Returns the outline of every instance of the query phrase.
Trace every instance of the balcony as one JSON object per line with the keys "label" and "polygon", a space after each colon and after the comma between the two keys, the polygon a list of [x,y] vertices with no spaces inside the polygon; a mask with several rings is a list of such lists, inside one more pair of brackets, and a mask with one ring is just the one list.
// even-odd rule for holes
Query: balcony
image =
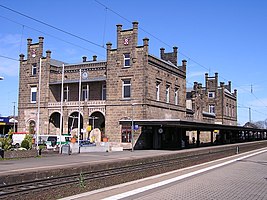
{"label": "balcony", "polygon": [[[104,100],[91,100],[87,101],[81,101],[80,104],[81,108],[83,106],[89,106],[87,107],[96,106],[104,106],[106,105],[106,101]],[[64,107],[78,107],[79,105],[79,101],[64,101],[63,104]],[[61,102],[49,102],[48,104],[48,108],[57,108],[61,106]]]}

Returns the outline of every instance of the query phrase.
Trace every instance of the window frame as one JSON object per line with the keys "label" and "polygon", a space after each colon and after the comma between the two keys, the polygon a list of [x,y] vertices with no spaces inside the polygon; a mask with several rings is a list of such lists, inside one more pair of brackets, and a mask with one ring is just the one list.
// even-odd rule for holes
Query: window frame
{"label": "window frame", "polygon": [[[125,99],[130,99],[131,97],[131,79],[123,79],[122,82],[122,98]],[[126,96],[125,94],[126,88],[128,88],[129,86],[129,96]],[[129,83],[124,83],[127,81],[129,81]]]}
{"label": "window frame", "polygon": [[[36,103],[37,101],[37,86],[32,86],[31,89],[31,98],[30,96],[31,103]],[[35,93],[35,97],[34,95]]]}
{"label": "window frame", "polygon": [[213,104],[209,104],[209,113],[211,113],[215,114],[215,105]]}
{"label": "window frame", "polygon": [[130,53],[125,53],[123,54],[124,58],[124,67],[129,68],[127,67],[131,67],[131,63],[130,60],[131,58]]}
{"label": "window frame", "polygon": [[67,85],[66,84],[63,88],[63,100],[65,101],[69,101],[69,86]]}
{"label": "window frame", "polygon": [[32,65],[31,75],[34,76],[38,75],[37,74],[37,65],[38,64],[34,63]]}
{"label": "window frame", "polygon": [[166,95],[166,103],[170,103],[170,86],[168,83],[166,86],[166,91],[165,89],[166,93],[165,92]]}
{"label": "window frame", "polygon": [[102,84],[102,100],[106,100],[106,84]]}
{"label": "window frame", "polygon": [[215,92],[213,91],[209,91],[208,94],[208,98],[213,99],[211,98],[215,98]]}
{"label": "window frame", "polygon": [[179,90],[176,86],[174,94],[174,101],[175,105],[178,105],[179,103]]}
{"label": "window frame", "polygon": [[156,101],[160,101],[160,86],[161,82],[157,81],[156,82]]}
{"label": "window frame", "polygon": [[83,85],[82,88],[82,101],[88,101],[89,99],[89,84],[85,84],[87,85]]}

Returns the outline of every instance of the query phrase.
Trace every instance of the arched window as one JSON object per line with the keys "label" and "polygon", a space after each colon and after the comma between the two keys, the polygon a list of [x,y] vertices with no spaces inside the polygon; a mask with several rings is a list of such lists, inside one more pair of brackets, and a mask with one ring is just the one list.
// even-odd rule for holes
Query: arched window
{"label": "arched window", "polygon": [[30,121],[29,124],[29,134],[35,134],[35,129],[36,125],[35,121]]}

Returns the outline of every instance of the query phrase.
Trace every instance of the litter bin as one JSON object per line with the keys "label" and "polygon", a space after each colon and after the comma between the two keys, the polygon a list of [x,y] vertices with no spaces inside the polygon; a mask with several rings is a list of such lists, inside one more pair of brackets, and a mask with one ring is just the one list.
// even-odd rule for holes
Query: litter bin
{"label": "litter bin", "polygon": [[1,147],[0,149],[0,155],[3,159],[4,157],[4,151]]}
{"label": "litter bin", "polygon": [[61,152],[62,154],[66,154],[70,155],[70,145],[68,144],[64,144],[66,145],[62,145]]}

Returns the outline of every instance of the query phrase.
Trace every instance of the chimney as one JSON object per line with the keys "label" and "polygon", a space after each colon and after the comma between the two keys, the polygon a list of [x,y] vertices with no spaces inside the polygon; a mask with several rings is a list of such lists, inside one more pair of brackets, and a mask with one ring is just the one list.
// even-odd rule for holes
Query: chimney
{"label": "chimney", "polygon": [[117,26],[117,32],[121,31],[122,29],[122,25],[120,24],[115,25]]}
{"label": "chimney", "polygon": [[85,62],[87,61],[87,57],[85,56],[82,57],[84,63]]}
{"label": "chimney", "polygon": [[18,55],[20,56],[20,59],[19,59],[21,63],[24,59],[25,55],[23,54]]}
{"label": "chimney", "polygon": [[231,93],[231,81],[228,81],[228,89]]}
{"label": "chimney", "polygon": [[43,43],[44,37],[39,37],[39,43]]}
{"label": "chimney", "polygon": [[93,57],[93,61],[97,61],[97,56],[95,54]]}
{"label": "chimney", "polygon": [[106,42],[107,50],[111,50],[112,44],[113,43],[108,42],[107,44]]}
{"label": "chimney", "polygon": [[224,86],[224,82],[220,82],[220,87],[223,88]]}
{"label": "chimney", "polygon": [[177,55],[178,51],[178,47],[174,46],[173,49],[173,57],[172,61],[176,66],[177,64],[178,56]]}
{"label": "chimney", "polygon": [[148,46],[149,39],[148,38],[144,38],[143,41],[143,46]]}
{"label": "chimney", "polygon": [[28,38],[27,41],[28,41],[28,45],[30,45],[32,43],[32,39],[30,38]]}
{"label": "chimney", "polygon": [[193,90],[197,91],[195,90],[197,90],[198,82],[194,82]]}
{"label": "chimney", "polygon": [[133,23],[132,21],[133,27],[133,29],[138,29],[138,23],[139,22],[135,21]]}
{"label": "chimney", "polygon": [[182,60],[182,66],[185,67],[187,66],[187,60]]}
{"label": "chimney", "polygon": [[46,52],[46,58],[51,58],[51,52],[52,51],[48,50]]}
{"label": "chimney", "polygon": [[164,59],[165,51],[164,53],[165,49],[166,48],[160,48],[160,55],[161,59]]}
{"label": "chimney", "polygon": [[235,98],[237,95],[237,90],[235,88],[234,93]]}

